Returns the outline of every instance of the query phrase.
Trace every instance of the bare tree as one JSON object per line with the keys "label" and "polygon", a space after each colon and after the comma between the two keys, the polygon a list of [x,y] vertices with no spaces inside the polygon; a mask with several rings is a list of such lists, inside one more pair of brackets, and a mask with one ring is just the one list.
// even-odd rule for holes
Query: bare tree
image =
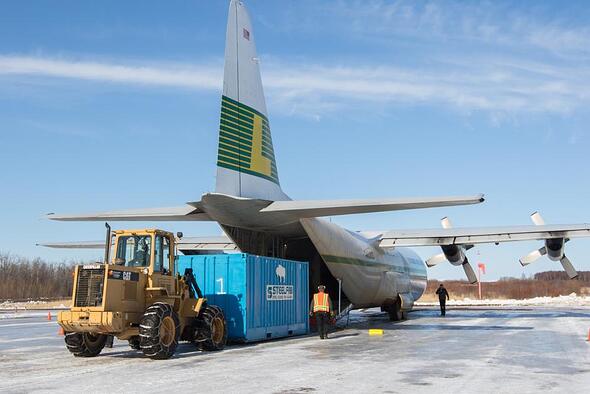
{"label": "bare tree", "polygon": [[[590,271],[582,271],[576,280],[570,280],[565,272],[559,271],[549,271],[535,274],[532,279],[521,279],[506,277],[494,282],[483,282],[484,298],[503,299],[524,299],[545,296],[555,297],[561,295],[568,295],[572,293],[585,294],[590,286]],[[444,283],[451,296],[461,298],[465,297],[472,298],[478,298],[478,286],[470,284],[466,281],[460,280],[438,281],[440,280],[429,280],[428,285],[426,290],[426,294],[434,294],[439,283]]]}
{"label": "bare tree", "polygon": [[67,297],[71,296],[72,288],[74,263],[48,263],[38,258],[34,259],[29,259],[8,254],[0,254],[0,300],[6,299],[15,300]]}

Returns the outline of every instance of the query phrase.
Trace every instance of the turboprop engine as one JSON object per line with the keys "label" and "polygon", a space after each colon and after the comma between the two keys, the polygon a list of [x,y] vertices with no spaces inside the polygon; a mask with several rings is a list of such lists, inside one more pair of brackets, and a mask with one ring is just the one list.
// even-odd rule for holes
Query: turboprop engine
{"label": "turboprop engine", "polygon": [[[571,262],[566,256],[564,251],[565,247],[565,243],[570,240],[567,238],[553,238],[545,240],[545,245],[541,248],[530,253],[519,260],[522,266],[525,266],[535,261],[542,256],[547,255],[551,261],[559,261],[570,279],[577,278],[578,274]],[[545,225],[545,221],[538,212],[534,212],[531,216],[531,219],[535,225]]]}
{"label": "turboprop engine", "polygon": [[[442,253],[432,257],[426,261],[427,266],[431,267],[445,260],[449,261],[453,265],[458,266],[462,266],[469,282],[472,284],[477,282],[477,277],[467,258],[465,252],[473,247],[473,245],[457,245],[453,244],[451,245],[441,245]],[[441,220],[442,227],[446,229],[452,228],[452,225],[447,216]]]}

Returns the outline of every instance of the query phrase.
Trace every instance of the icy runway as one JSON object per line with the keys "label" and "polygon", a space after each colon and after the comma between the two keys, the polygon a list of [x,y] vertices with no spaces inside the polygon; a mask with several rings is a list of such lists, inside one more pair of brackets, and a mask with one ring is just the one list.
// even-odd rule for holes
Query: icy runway
{"label": "icy runway", "polygon": [[[590,324],[590,308],[553,308],[531,307],[518,309],[450,309],[446,318],[439,317],[436,309],[424,309],[411,313],[409,320],[399,323],[389,322],[385,315],[375,310],[354,313],[351,328],[334,333],[326,341],[310,336],[250,345],[232,346],[219,353],[201,353],[188,344],[182,344],[174,358],[166,361],[153,361],[130,349],[126,342],[116,341],[113,349],[106,349],[97,358],[83,359],[72,357],[66,349],[56,323],[36,314],[0,314],[0,392],[162,392],[171,390],[188,392],[285,393],[335,392],[433,393],[520,393],[555,392],[586,393],[590,384],[590,342],[586,341]],[[384,336],[368,336],[367,328],[384,328]]]}

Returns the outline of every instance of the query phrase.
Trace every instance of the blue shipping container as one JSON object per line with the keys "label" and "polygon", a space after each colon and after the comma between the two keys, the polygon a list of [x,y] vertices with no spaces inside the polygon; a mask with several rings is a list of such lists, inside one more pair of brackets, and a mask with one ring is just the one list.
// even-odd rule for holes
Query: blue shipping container
{"label": "blue shipping container", "polygon": [[223,309],[228,327],[228,339],[232,341],[249,342],[308,333],[309,286],[308,271],[308,262],[303,262],[258,256],[240,253],[236,254],[194,255],[178,256],[176,265],[178,273],[183,274],[186,268],[192,268],[198,285],[210,304],[217,305]]}

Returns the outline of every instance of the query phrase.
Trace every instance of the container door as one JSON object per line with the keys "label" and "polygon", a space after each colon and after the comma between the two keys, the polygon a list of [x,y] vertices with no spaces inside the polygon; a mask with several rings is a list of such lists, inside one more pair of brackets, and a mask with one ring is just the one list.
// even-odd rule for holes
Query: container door
{"label": "container door", "polygon": [[248,279],[248,293],[250,297],[248,315],[248,340],[255,340],[268,339],[306,333],[308,325],[307,313],[308,307],[308,267],[306,263],[273,258],[254,256],[249,256]]}

